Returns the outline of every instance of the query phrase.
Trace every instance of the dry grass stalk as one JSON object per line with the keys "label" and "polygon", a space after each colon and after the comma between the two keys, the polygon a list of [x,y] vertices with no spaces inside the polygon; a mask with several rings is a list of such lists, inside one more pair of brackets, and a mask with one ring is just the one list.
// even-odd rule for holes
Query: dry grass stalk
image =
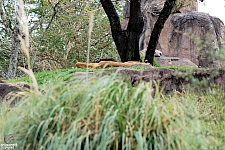
{"label": "dry grass stalk", "polygon": [[91,36],[92,30],[93,32],[93,28],[94,22],[93,24],[94,20],[94,16],[93,12],[90,12],[89,26],[88,35],[88,50],[87,59],[87,63],[89,63],[90,58],[89,60],[90,50]]}
{"label": "dry grass stalk", "polygon": [[72,47],[72,43],[69,41],[67,45],[66,54],[64,55],[63,60],[66,61],[69,53]]}
{"label": "dry grass stalk", "polygon": [[38,86],[36,79],[32,70],[30,66],[31,66],[30,63],[29,46],[29,34],[28,25],[27,21],[28,23],[27,17],[24,10],[24,1],[22,0],[18,0],[19,7],[18,12],[18,20],[20,23],[20,24],[22,27],[25,37],[24,40],[19,34],[19,37],[21,44],[22,51],[24,52],[27,58],[28,69],[20,67],[17,67],[24,72],[31,78],[33,85],[32,87],[35,92],[38,93],[39,93]]}

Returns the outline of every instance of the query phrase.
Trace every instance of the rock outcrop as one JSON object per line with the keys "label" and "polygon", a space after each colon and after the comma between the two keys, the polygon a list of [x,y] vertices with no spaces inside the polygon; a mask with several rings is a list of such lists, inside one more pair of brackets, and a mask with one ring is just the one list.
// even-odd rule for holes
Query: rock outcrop
{"label": "rock outcrop", "polygon": [[[163,68],[150,68],[143,70],[137,70],[128,68],[118,67],[120,68],[115,68],[107,70],[106,69],[103,73],[101,72],[100,74],[91,72],[91,73],[79,73],[75,73],[75,79],[79,80],[83,80],[87,78],[87,76],[92,77],[97,76],[95,77],[99,77],[103,75],[111,74],[117,72],[119,78],[120,76],[121,80],[125,81],[129,80],[133,86],[137,85],[140,81],[149,82],[154,80],[160,82],[156,82],[159,83],[160,90],[163,90],[163,94],[168,94],[175,91],[184,92],[189,86],[195,89],[195,88],[199,90],[200,89],[208,88],[211,84],[215,84],[223,86],[225,85],[225,69],[221,69],[219,70],[215,69],[205,70],[197,70],[187,71],[183,70],[183,71],[174,70]],[[155,87],[153,83],[153,88],[156,88]]]}
{"label": "rock outcrop", "polygon": [[188,59],[184,58],[174,57],[163,57],[165,56],[156,58],[157,63],[161,66],[185,66],[198,67],[197,65]]}
{"label": "rock outcrop", "polygon": [[178,14],[173,16],[170,21],[170,26],[168,34],[168,50],[164,50],[163,53],[166,56],[170,56],[182,58],[186,58],[190,60],[199,66],[206,67],[219,67],[220,65],[219,60],[214,60],[212,55],[217,53],[221,48],[225,48],[225,28],[223,22],[219,18],[213,17],[208,14],[200,12],[192,12],[184,14]]}
{"label": "rock outcrop", "polygon": [[[178,57],[182,59],[184,58],[188,59],[194,63],[198,66],[205,67],[218,67],[222,65],[217,58],[213,58],[212,55],[219,51],[217,50],[225,49],[225,27],[223,23],[219,18],[210,16],[209,14],[198,12],[198,2],[195,0],[193,0],[191,5],[188,5],[190,1],[186,0],[184,4],[186,7],[176,10],[170,16],[167,20],[162,31],[158,42],[157,49],[161,51],[164,56],[171,57]],[[140,41],[140,48],[145,52],[155,23],[163,7],[165,0],[142,0],[142,9],[144,17],[145,23],[144,30],[141,36]]]}
{"label": "rock outcrop", "polygon": [[4,102],[9,102],[10,104],[10,106],[14,106],[22,97],[24,89],[25,90],[31,89],[30,88],[30,86],[26,83],[21,82],[15,83],[9,83],[3,82],[5,83],[0,83],[0,104]]}
{"label": "rock outcrop", "polygon": [[[142,0],[142,8],[144,19],[145,24],[143,32],[140,39],[140,49],[144,51],[146,51],[147,46],[151,35],[151,31],[152,31],[154,26],[163,7],[165,2],[165,0]],[[174,13],[169,17],[164,25],[164,27],[159,38],[159,41],[157,47],[158,50],[162,51],[163,54],[164,52],[164,50],[168,50],[168,32],[170,23],[170,19],[173,15],[175,13],[185,13],[195,11],[199,10],[198,9],[198,4],[196,0],[193,0],[190,6],[190,0],[185,0],[184,4],[182,5],[186,6],[181,8],[181,9],[176,8],[179,10],[174,10]]]}

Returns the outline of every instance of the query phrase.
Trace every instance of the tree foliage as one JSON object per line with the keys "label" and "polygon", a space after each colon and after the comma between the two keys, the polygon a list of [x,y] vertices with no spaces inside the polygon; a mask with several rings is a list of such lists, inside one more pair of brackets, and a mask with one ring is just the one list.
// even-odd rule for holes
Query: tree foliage
{"label": "tree foliage", "polygon": [[[39,1],[35,0],[28,0],[26,3],[26,10],[29,21],[30,43],[30,52],[33,71],[50,70],[60,68],[72,68],[77,61],[85,61],[87,54],[87,47],[88,35],[87,37],[88,27],[89,13],[94,11],[94,27],[92,33],[90,51],[90,56],[92,62],[99,58],[106,57],[112,57],[118,60],[119,58],[111,37],[110,28],[108,21],[100,4],[96,1],[91,3],[85,0],[79,1],[68,1],[64,0],[60,1],[53,1],[43,0]],[[10,35],[7,31],[14,27],[17,19],[17,5],[15,0],[11,1],[15,3],[15,5],[6,5],[5,1],[1,1],[1,9],[8,9],[8,11],[2,11],[0,21],[1,42],[0,51],[0,76],[5,78],[9,75],[8,70],[9,70],[11,45],[13,45],[12,37],[18,38],[18,34]],[[26,59],[20,51],[20,47],[18,44],[16,52],[19,54],[17,58],[18,62],[15,67],[19,66],[26,67]],[[16,70],[14,72],[18,73],[8,78],[13,78],[22,74]],[[18,33],[24,36],[22,32]]]}

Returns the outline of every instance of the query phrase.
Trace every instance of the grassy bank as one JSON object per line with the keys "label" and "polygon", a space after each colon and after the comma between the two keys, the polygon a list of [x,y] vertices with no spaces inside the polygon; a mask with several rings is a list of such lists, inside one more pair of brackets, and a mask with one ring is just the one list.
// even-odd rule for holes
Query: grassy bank
{"label": "grassy bank", "polygon": [[[13,134],[19,149],[78,149],[76,150],[91,149],[169,149],[225,149],[225,107],[225,96],[223,90],[218,87],[210,88],[202,92],[186,91],[186,93],[178,93],[176,92],[171,95],[162,95],[158,92],[152,96],[152,92],[151,83],[141,83],[137,86],[133,87],[127,82],[122,82],[113,75],[81,81],[67,81],[63,78],[52,79],[46,83],[42,82],[40,93],[27,93],[22,102],[14,108],[10,108],[5,104],[0,106],[0,129],[1,137],[5,134]],[[52,75],[45,75],[48,77]]]}
{"label": "grassy bank", "polygon": [[[39,85],[41,85],[45,84],[49,82],[56,82],[57,84],[58,80],[67,80],[71,78],[74,74],[76,72],[87,72],[86,68],[82,69],[78,68],[79,69],[60,69],[51,71],[47,71],[39,72],[35,73],[35,77]],[[25,75],[27,76],[19,78],[9,80],[8,82],[24,82],[31,83],[31,81],[29,77],[29,76]],[[90,69],[87,71],[91,72],[95,71],[96,70]]]}

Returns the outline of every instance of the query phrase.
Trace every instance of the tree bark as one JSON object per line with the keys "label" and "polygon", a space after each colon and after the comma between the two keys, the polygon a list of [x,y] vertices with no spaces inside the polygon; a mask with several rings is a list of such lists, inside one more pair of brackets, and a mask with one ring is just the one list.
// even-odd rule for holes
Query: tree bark
{"label": "tree bark", "polygon": [[100,1],[105,12],[106,13],[110,23],[112,35],[114,41],[116,46],[122,62],[123,62],[127,61],[126,57],[127,47],[127,36],[128,38],[126,31],[122,30],[122,29],[119,16],[116,11],[114,6],[111,0],[100,0]]}
{"label": "tree bark", "polygon": [[[4,27],[5,33],[9,36],[10,36],[11,43],[10,54],[10,61],[7,73],[8,74],[4,75],[7,79],[11,79],[16,77],[17,66],[18,58],[18,54],[20,42],[18,36],[20,32],[19,23],[19,22],[16,17],[14,21],[13,21],[7,18],[6,6],[3,5],[4,1],[1,0],[0,5],[0,18],[2,19],[2,23]],[[15,20],[15,24],[14,26],[10,23],[13,22],[14,22]],[[12,7],[11,9],[13,9]]]}
{"label": "tree bark", "polygon": [[112,35],[114,41],[116,46],[122,62],[131,61],[140,61],[139,48],[139,38],[141,33],[143,29],[144,21],[143,23],[143,18],[141,12],[141,0],[131,0],[130,3],[130,17],[129,22],[127,28],[123,30],[121,25],[119,16],[116,11],[114,6],[111,0],[100,0],[101,3],[105,12],[106,13],[110,23]]}
{"label": "tree bark", "polygon": [[127,56],[126,57],[130,60],[136,61],[140,61],[139,44],[139,39],[142,32],[144,26],[144,22],[143,17],[141,11],[141,0],[130,0],[130,17],[127,29],[128,34],[129,33],[128,37],[128,41],[127,54],[126,52]]}
{"label": "tree bark", "polygon": [[16,24],[14,28],[14,30],[11,35],[11,48],[10,52],[11,50],[10,57],[10,63],[8,68],[7,79],[11,79],[16,77],[17,67],[18,57],[18,53],[19,49],[20,41],[18,37],[18,36],[20,33],[19,24],[18,20],[16,20]]}
{"label": "tree bark", "polygon": [[146,52],[145,61],[151,63],[153,66],[154,56],[155,50],[158,43],[158,40],[165,23],[169,16],[172,12],[174,8],[176,5],[176,0],[166,0],[166,1],[162,10],[154,26],[153,30],[151,34],[150,40],[148,44],[148,47]]}

